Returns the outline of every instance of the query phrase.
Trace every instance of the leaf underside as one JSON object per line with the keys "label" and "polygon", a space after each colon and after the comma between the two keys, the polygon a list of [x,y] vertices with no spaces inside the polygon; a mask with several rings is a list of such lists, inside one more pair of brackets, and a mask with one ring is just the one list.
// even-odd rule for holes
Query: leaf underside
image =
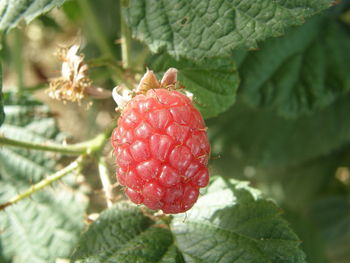
{"label": "leaf underside", "polygon": [[7,31],[17,26],[20,21],[23,20],[27,23],[31,22],[34,19],[38,16],[51,10],[52,8],[60,6],[66,1],[64,0],[25,0],[27,1],[19,0],[0,0],[0,31]]}
{"label": "leaf underside", "polygon": [[[8,207],[0,213],[0,227],[2,231],[0,238],[0,259],[11,260],[12,263],[24,263],[29,261],[33,263],[42,263],[53,262],[57,258],[64,258],[69,256],[83,226],[83,217],[87,203],[86,197],[74,188],[74,181],[73,177],[68,176],[64,182],[54,184],[52,188],[45,189],[18,203]],[[59,156],[55,154],[12,147],[1,147],[0,152],[0,203],[4,203],[19,193],[55,171],[57,161]],[[6,101],[5,111],[7,116],[6,121],[0,129],[0,133],[10,138],[19,140],[37,142],[45,142],[49,140],[59,140],[60,134],[56,126],[54,119],[50,117],[50,113],[47,107],[28,100],[21,100],[12,105],[11,101]]]}

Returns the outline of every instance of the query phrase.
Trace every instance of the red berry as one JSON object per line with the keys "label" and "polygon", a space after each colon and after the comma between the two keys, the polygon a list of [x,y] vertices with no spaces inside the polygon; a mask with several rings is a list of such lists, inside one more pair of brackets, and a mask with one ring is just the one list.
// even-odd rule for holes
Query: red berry
{"label": "red berry", "polygon": [[127,196],[128,196],[131,201],[137,204],[141,204],[143,200],[143,196],[139,193],[137,191],[133,190],[130,188],[126,188],[125,192]]}
{"label": "red berry", "polygon": [[209,179],[208,168],[206,167],[210,152],[210,147],[207,136],[206,129],[202,116],[185,95],[177,91],[160,88],[149,90],[145,93],[136,96],[127,103],[118,121],[118,126],[112,134],[112,144],[115,149],[116,157],[116,162],[119,167],[117,171],[117,177],[120,183],[126,187],[126,194],[132,202],[138,204],[142,203],[152,209],[161,209],[165,213],[180,213],[189,210],[197,200],[199,195],[199,188],[207,186]]}

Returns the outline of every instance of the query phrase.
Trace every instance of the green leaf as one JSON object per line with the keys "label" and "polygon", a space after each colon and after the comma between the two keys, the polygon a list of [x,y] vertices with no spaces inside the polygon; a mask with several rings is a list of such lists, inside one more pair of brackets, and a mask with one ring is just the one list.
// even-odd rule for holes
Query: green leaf
{"label": "green leaf", "polygon": [[291,165],[296,165],[301,163],[332,152],[340,148],[350,141],[350,121],[348,115],[350,111],[349,95],[341,98],[331,105],[309,116],[304,116],[294,120],[283,118],[268,110],[263,110],[253,109],[241,103],[237,103],[231,110],[217,118],[207,122],[210,137],[212,144],[212,156],[220,155],[222,157],[212,161],[220,166],[226,163],[232,166],[236,166],[236,163],[244,163],[244,165],[264,167]]}
{"label": "green leaf", "polygon": [[289,31],[284,37],[269,40],[263,43],[258,51],[242,52],[236,56],[239,66],[239,72],[242,79],[240,94],[247,103],[256,106],[272,109],[285,116],[294,117],[303,114],[309,114],[330,104],[350,90],[350,35],[347,27],[332,17],[324,15],[313,18],[304,25]]}
{"label": "green leaf", "polygon": [[188,211],[186,217],[178,216],[173,220],[171,225],[179,248],[183,254],[186,262],[231,262],[244,263],[257,262],[261,263],[268,262],[289,262],[293,263],[306,262],[303,252],[298,248],[300,241],[290,228],[285,220],[281,218],[279,209],[271,202],[263,199],[258,191],[247,186],[247,183],[230,180],[217,179],[208,189],[207,193],[201,197],[192,209]]}
{"label": "green leaf", "polygon": [[101,214],[97,221],[92,224],[82,236],[79,244],[72,258],[75,263],[106,263],[136,262],[140,263],[173,262],[179,263],[188,262],[235,262],[240,263],[263,262],[290,262],[297,263],[305,262],[303,252],[298,248],[300,241],[288,226],[287,222],[281,218],[277,207],[271,202],[264,200],[258,191],[248,187],[245,182],[230,181],[226,182],[218,178],[209,188],[206,194],[200,198],[196,205],[185,214],[176,215],[169,226],[162,221],[155,221],[142,213],[137,207],[121,203]]}
{"label": "green leaf", "polygon": [[344,197],[340,196],[334,196],[323,199],[317,202],[313,208],[312,212],[314,222],[316,222],[318,226],[322,231],[323,237],[325,242],[327,246],[327,255],[330,259],[332,263],[345,263],[349,262],[350,252],[350,204],[348,199]]}
{"label": "green leaf", "polygon": [[155,222],[143,214],[137,207],[128,205],[124,203],[119,203],[114,207],[102,213],[98,219],[89,228],[87,232],[83,234],[77,248],[72,257],[73,262],[82,263],[94,262],[95,263],[116,262],[120,263],[125,262],[153,263],[160,262],[164,263],[169,262],[183,262],[174,245],[174,240],[170,230]]}
{"label": "green leaf", "polygon": [[178,79],[183,86],[188,90],[194,94],[194,102],[196,106],[201,112],[205,118],[213,117],[225,111],[234,103],[239,80],[235,65],[231,59],[204,59],[199,63],[195,63],[183,58],[179,60],[174,59],[168,55],[164,54],[151,56],[148,63],[149,67],[156,72],[165,72],[168,68],[173,67],[178,68]]}
{"label": "green leaf", "polygon": [[17,26],[20,21],[23,20],[27,23],[31,22],[33,20],[38,16],[51,10],[52,8],[60,6],[66,1],[64,0],[4,0],[0,0],[0,31],[7,31]]}
{"label": "green leaf", "polygon": [[190,0],[173,1],[169,0],[158,1],[154,0],[130,0],[129,6],[125,10],[128,22],[135,37],[147,43],[153,53],[165,49],[173,56],[178,57],[182,56],[193,59],[200,59],[207,57],[230,56],[232,49],[243,47],[253,48],[257,47],[257,42],[270,37],[282,36],[286,28],[303,23],[305,19],[325,9],[330,6],[331,0],[276,1],[272,0],[259,1],[251,0],[240,1],[234,0],[224,1],[216,0],[212,1]]}
{"label": "green leaf", "polygon": [[[22,200],[0,212],[0,227],[2,231],[0,238],[0,257],[15,263],[24,263],[29,261],[33,263],[42,263],[53,262],[57,257],[64,258],[70,255],[75,244],[78,240],[78,236],[83,227],[83,218],[88,201],[75,184],[74,175],[68,176],[63,183],[55,183],[52,188],[46,189],[32,195],[30,199]],[[46,152],[36,151],[13,147],[3,146],[0,150],[0,203],[6,202],[25,189],[29,188],[31,184],[37,182],[55,171],[59,155]],[[37,142],[46,142],[50,140],[60,141],[60,134],[55,122],[50,116],[51,114],[47,107],[30,100],[20,99],[16,101],[23,106],[13,105],[14,101],[10,94],[5,94],[6,102],[5,111],[8,117],[0,129],[0,133],[5,136],[14,139]],[[37,114],[34,119],[32,114]]]}

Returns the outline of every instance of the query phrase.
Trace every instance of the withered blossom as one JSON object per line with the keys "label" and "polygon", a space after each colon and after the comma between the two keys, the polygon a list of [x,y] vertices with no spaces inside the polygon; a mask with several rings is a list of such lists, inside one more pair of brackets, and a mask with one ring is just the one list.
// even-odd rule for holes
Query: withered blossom
{"label": "withered blossom", "polygon": [[64,101],[80,102],[86,95],[86,89],[90,87],[92,83],[87,73],[88,69],[88,65],[84,61],[84,54],[77,54],[80,47],[79,45],[74,45],[69,48],[60,47],[56,54],[61,61],[62,61],[61,76],[50,81],[50,86],[48,90],[48,94],[51,98]]}

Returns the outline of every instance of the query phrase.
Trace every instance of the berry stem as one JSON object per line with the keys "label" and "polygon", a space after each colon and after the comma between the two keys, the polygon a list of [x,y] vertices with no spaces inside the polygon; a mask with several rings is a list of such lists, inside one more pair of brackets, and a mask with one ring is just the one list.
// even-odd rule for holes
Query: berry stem
{"label": "berry stem", "polygon": [[108,41],[105,36],[104,32],[102,31],[101,26],[96,16],[92,6],[91,5],[90,0],[79,0],[78,3],[80,7],[87,23],[88,28],[89,28],[96,43],[103,54],[105,56],[109,58],[113,58],[114,60],[114,53]]}
{"label": "berry stem", "polygon": [[29,149],[45,151],[48,151],[61,153],[69,155],[78,155],[82,154],[86,152],[86,148],[78,144],[76,145],[65,145],[50,143],[36,143],[30,142],[11,139],[3,136],[0,136],[0,145],[3,145],[19,147]]}
{"label": "berry stem", "polygon": [[84,156],[81,156],[64,168],[57,172],[47,177],[36,184],[33,185],[25,191],[19,194],[12,198],[8,201],[6,203],[0,204],[0,210],[2,210],[9,206],[14,204],[21,200],[31,196],[34,193],[42,189],[65,176],[65,175],[69,174],[73,171],[79,171],[82,167],[83,162],[84,160]]}
{"label": "berry stem", "polygon": [[33,93],[39,90],[46,89],[48,88],[48,84],[45,82],[46,83],[42,83],[32,86],[25,86],[21,92]]}
{"label": "berry stem", "polygon": [[106,66],[107,67],[116,75],[116,79],[114,81],[117,85],[122,83],[126,85],[131,91],[136,85],[133,75],[137,73],[143,73],[141,72],[136,71],[133,69],[128,69],[128,75],[125,69],[115,60],[111,58],[103,57],[99,57],[101,58],[95,58],[88,61],[87,62],[90,68]]}
{"label": "berry stem", "polygon": [[91,98],[96,99],[108,99],[112,97],[112,92],[103,88],[94,86],[88,86],[90,87],[86,87],[85,90],[86,94],[88,94]]}
{"label": "berry stem", "polygon": [[[96,42],[103,56],[104,57],[109,60],[116,61],[114,52],[111,46],[102,30],[101,26],[91,6],[90,0],[79,0],[78,2],[85,17],[88,24],[89,29],[93,34],[92,36]],[[133,86],[128,77],[127,77],[123,68],[119,66],[114,65],[110,65],[109,71],[112,79],[115,85],[125,84],[128,88],[132,89]]]}
{"label": "berry stem", "polygon": [[123,67],[126,69],[131,67],[131,34],[127,24],[126,23],[125,18],[123,14],[123,9],[126,5],[126,1],[122,0],[119,1],[120,13],[121,35],[121,41],[122,61]]}
{"label": "berry stem", "polygon": [[24,141],[17,140],[5,137],[6,136],[0,136],[0,145],[4,145],[36,150],[47,151],[60,153],[68,155],[79,155],[86,154],[91,155],[97,152],[100,152],[105,144],[111,133],[111,130],[108,130],[107,132],[99,134],[94,138],[90,140],[81,143],[69,145],[58,144],[54,143],[39,143]]}
{"label": "berry stem", "polygon": [[104,157],[100,157],[99,160],[98,165],[99,175],[102,185],[105,196],[107,207],[110,208],[113,204],[114,195],[113,194],[113,186],[111,182],[109,172],[107,166],[106,161]]}
{"label": "berry stem", "polygon": [[14,65],[14,69],[16,73],[17,80],[16,87],[16,91],[18,92],[22,91],[22,90],[24,86],[23,69],[22,48],[22,38],[23,38],[21,30],[17,29],[16,28],[13,32],[13,45],[11,49],[11,54],[13,57]]}
{"label": "berry stem", "polygon": [[[65,176],[66,175],[75,170],[80,171],[83,165],[83,162],[88,155],[99,154],[102,150],[104,146],[111,134],[112,129],[110,129],[105,132],[98,135],[93,139],[79,144],[69,145],[50,144],[48,145],[43,144],[19,141],[0,136],[0,145],[7,145],[37,150],[50,151],[68,154],[75,154],[80,155],[76,160],[64,168],[52,175],[47,177],[36,184],[35,184],[22,193],[14,197],[7,202],[0,205],[0,211],[11,205],[16,203],[21,200],[32,195],[34,193],[42,189]],[[99,163],[99,172],[103,171],[104,177],[107,172],[107,168],[104,161],[105,167],[101,168]],[[105,177],[103,184],[105,190],[106,179]]]}

